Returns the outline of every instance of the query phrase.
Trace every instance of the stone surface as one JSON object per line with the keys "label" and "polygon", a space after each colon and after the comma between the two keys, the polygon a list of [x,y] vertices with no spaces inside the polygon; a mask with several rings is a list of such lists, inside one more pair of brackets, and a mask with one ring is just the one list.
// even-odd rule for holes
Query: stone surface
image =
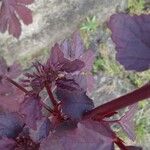
{"label": "stone surface", "polygon": [[113,77],[105,74],[101,72],[99,74],[95,76],[95,88],[92,93],[92,98],[93,96],[95,106],[98,106],[109,101],[125,94],[132,91],[132,90],[136,88],[127,80],[120,79],[120,78],[116,76],[117,77]]}
{"label": "stone surface", "polygon": [[23,57],[28,57],[28,59],[32,59],[31,55],[34,56],[42,55],[42,51],[46,48],[51,47],[56,41],[63,40],[65,37],[70,35],[74,31],[78,29],[81,22],[86,17],[90,15],[96,15],[101,22],[105,22],[111,14],[115,13],[116,9],[119,10],[124,10],[124,7],[126,7],[126,0],[36,0],[33,4],[29,6],[33,12],[33,23],[28,26],[23,26],[23,31],[21,36],[19,40],[17,40],[6,33],[4,34],[0,34],[0,55],[5,56],[10,63],[15,60],[21,60],[25,58]]}

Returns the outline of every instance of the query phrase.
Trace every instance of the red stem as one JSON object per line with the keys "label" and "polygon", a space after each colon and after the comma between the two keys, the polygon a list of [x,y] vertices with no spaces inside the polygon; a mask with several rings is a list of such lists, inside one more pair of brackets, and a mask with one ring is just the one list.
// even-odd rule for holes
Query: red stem
{"label": "red stem", "polygon": [[51,91],[51,86],[50,88],[49,84],[46,83],[45,86],[50,99],[54,107],[58,106],[57,105],[57,102],[54,97],[52,92]]}
{"label": "red stem", "polygon": [[120,97],[109,102],[97,107],[89,112],[85,114],[84,119],[85,119],[91,118],[98,114],[100,115],[102,119],[108,114],[109,114],[118,110],[125,107],[133,104],[137,102],[145,99],[150,98],[150,83],[147,84],[136,90],[132,92]]}
{"label": "red stem", "polygon": [[43,107],[51,113],[55,112],[54,111],[42,101],[40,101]]}
{"label": "red stem", "polygon": [[122,150],[128,150],[126,146],[124,145],[122,140],[118,138],[117,138],[115,142],[118,147]]}
{"label": "red stem", "polygon": [[28,92],[28,91],[16,82],[8,77],[5,77],[5,79],[18,88],[27,94]]}

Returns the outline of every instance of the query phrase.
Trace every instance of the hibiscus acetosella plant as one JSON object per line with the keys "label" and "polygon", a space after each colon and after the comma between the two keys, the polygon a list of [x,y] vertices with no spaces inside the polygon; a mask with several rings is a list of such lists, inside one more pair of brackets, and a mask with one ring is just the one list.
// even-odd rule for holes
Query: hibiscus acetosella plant
{"label": "hibiscus acetosella plant", "polygon": [[[150,97],[150,84],[149,82],[138,89],[102,105],[94,108],[94,102],[87,94],[88,92],[92,92],[93,82],[94,79],[91,72],[93,63],[95,56],[92,50],[86,50],[84,46],[79,33],[75,31],[70,40],[64,40],[61,44],[56,43],[52,48],[48,60],[43,63],[37,62],[33,63],[34,69],[28,73],[24,73],[24,77],[18,81],[18,77],[22,73],[19,65],[15,63],[9,67],[3,58],[0,58],[0,105],[1,109],[0,118],[0,149],[3,150],[115,150],[115,145],[122,150],[141,150],[141,147],[133,146],[127,146],[123,140],[119,137],[111,127],[113,124],[117,124],[121,126],[131,140],[135,140],[135,137],[133,129],[132,119],[137,107],[137,102],[146,99]],[[116,45],[117,54],[116,55],[117,60],[128,70],[143,71],[150,68],[150,15],[130,16],[121,12],[120,14],[114,14],[108,22],[108,26],[112,32],[112,39]],[[117,120],[111,119],[113,115],[117,114],[119,109],[125,108],[128,107],[128,111],[121,117]],[[20,31],[15,34],[9,21],[9,32],[18,37],[20,35]],[[15,5],[19,3],[17,0],[12,0],[14,8],[18,9]],[[31,0],[19,0],[26,4],[31,3]],[[5,31],[4,24],[0,24],[0,29]],[[18,13],[23,12],[19,8]],[[9,10],[7,15],[9,16]]]}

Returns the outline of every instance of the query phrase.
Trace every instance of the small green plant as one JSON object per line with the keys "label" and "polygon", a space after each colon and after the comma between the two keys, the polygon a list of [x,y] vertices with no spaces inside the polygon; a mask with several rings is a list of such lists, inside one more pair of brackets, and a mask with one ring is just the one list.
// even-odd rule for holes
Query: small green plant
{"label": "small green plant", "polygon": [[146,131],[148,131],[149,123],[150,120],[147,118],[150,118],[146,115],[150,113],[148,111],[150,104],[148,101],[141,101],[143,102],[139,102],[138,107],[139,105],[139,110],[136,115],[135,124],[136,128],[135,129],[137,137],[138,142],[139,141],[143,141],[142,140],[148,132]]}
{"label": "small green plant", "polygon": [[99,25],[97,20],[96,17],[97,16],[92,16],[94,17],[86,17],[86,21],[83,23],[81,25],[80,29],[86,31],[86,32],[95,31]]}
{"label": "small green plant", "polygon": [[131,83],[136,86],[139,87],[147,81],[147,80],[150,81],[150,70],[147,70],[149,71],[145,71],[140,73],[129,73],[128,76],[127,76]]}
{"label": "small green plant", "polygon": [[108,74],[114,76],[115,75],[119,75],[121,73],[121,69],[114,60],[111,59],[107,57],[103,58],[104,57],[101,57],[97,58],[94,64],[93,70],[95,74],[96,73],[101,70],[102,71],[103,71]]}
{"label": "small green plant", "polygon": [[145,6],[145,0],[128,0],[128,11],[131,13],[140,13],[144,10]]}

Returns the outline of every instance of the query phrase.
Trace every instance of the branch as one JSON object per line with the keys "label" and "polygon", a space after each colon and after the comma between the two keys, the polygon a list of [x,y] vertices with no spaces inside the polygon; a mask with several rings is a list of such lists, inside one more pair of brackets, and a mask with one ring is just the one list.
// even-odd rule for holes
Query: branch
{"label": "branch", "polygon": [[57,102],[54,97],[52,92],[51,91],[51,86],[50,88],[49,84],[45,83],[45,87],[49,96],[50,99],[54,107],[57,106]]}
{"label": "branch", "polygon": [[5,81],[6,80],[18,88],[22,91],[27,94],[28,92],[28,91],[16,82],[10,78],[8,77],[4,77]]}
{"label": "branch", "polygon": [[133,104],[139,101],[141,101],[145,99],[150,98],[150,83],[147,84],[136,90],[132,92],[120,97],[109,102],[97,107],[89,112],[86,113],[84,117],[84,119],[92,118],[93,117],[98,114],[100,115],[102,119],[108,114],[112,113],[120,109]]}

